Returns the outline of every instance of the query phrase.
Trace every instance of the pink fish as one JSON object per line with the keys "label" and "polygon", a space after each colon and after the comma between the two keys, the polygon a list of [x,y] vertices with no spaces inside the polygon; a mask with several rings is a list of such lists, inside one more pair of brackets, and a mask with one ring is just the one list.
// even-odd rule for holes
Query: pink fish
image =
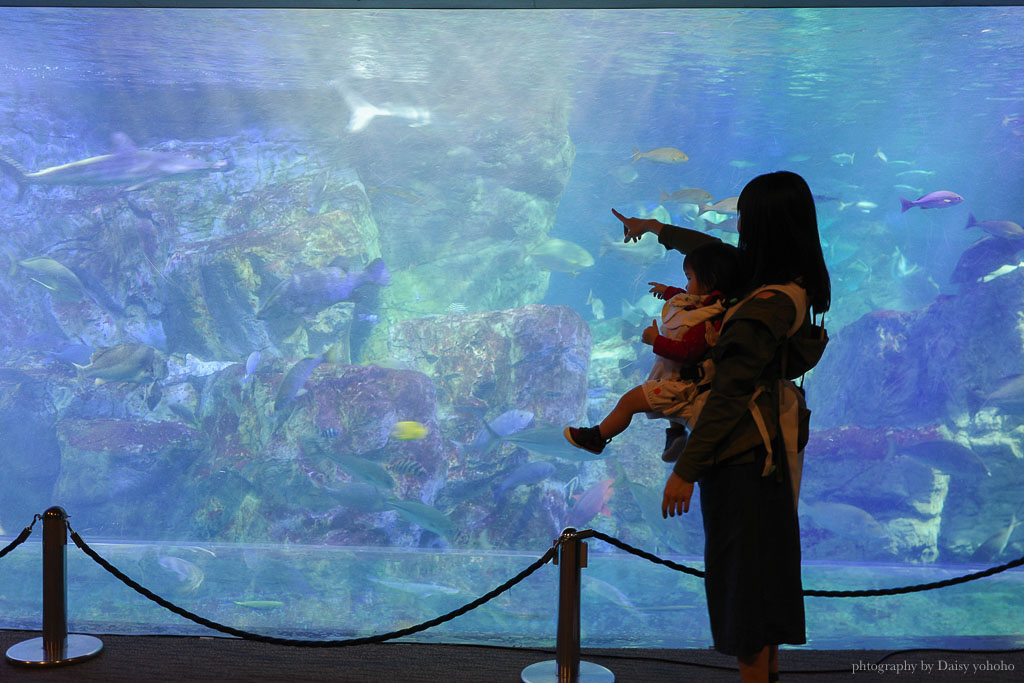
{"label": "pink fish", "polygon": [[930,193],[925,195],[914,201],[901,198],[902,213],[913,207],[919,207],[923,209],[936,208],[942,208],[955,205],[964,201],[963,197],[954,192],[942,190]]}
{"label": "pink fish", "polygon": [[577,501],[568,514],[567,526],[579,529],[585,526],[596,514],[600,513],[610,517],[611,514],[606,505],[614,491],[613,487],[614,479],[608,479],[594,484],[577,497]]}

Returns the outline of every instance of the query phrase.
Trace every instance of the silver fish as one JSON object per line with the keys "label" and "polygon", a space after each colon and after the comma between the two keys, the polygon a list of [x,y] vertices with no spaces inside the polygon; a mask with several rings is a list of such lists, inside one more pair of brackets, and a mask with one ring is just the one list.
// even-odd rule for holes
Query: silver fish
{"label": "silver fish", "polygon": [[523,464],[516,468],[503,479],[495,489],[495,497],[497,501],[503,501],[510,491],[520,486],[537,484],[545,480],[555,472],[555,466],[549,462],[537,461]]}
{"label": "silver fish", "polygon": [[404,518],[411,523],[445,538],[452,538],[455,532],[454,525],[448,517],[434,508],[419,502],[394,499],[385,502],[388,506],[395,510]]}
{"label": "silver fish", "polygon": [[546,270],[577,274],[583,269],[594,265],[594,258],[586,249],[576,243],[556,238],[551,238],[535,246],[529,253],[530,259],[541,268]]}
{"label": "silver fish", "polygon": [[274,411],[280,411],[294,400],[310,375],[324,360],[324,355],[312,357],[307,357],[300,360],[292,366],[283,378],[279,386],[275,397],[274,406]]}
{"label": "silver fish", "polygon": [[990,471],[982,459],[971,449],[957,442],[943,439],[921,441],[913,444],[901,446],[896,449],[926,466],[938,469],[945,473],[970,476],[991,475]]}
{"label": "silver fish", "polygon": [[978,547],[972,555],[972,560],[977,561],[994,561],[1004,552],[1015,527],[1021,524],[1021,520],[1016,520],[1014,512],[1011,516],[1010,522],[1005,528],[1000,530],[991,536]]}
{"label": "silver fish", "polygon": [[634,147],[631,159],[633,164],[642,159],[648,159],[649,161],[666,164],[674,164],[688,161],[689,157],[682,151],[676,148],[670,147],[660,147],[644,152]]}
{"label": "silver fish", "polygon": [[453,595],[463,592],[459,589],[448,585],[430,583],[383,579],[371,576],[370,575],[369,580],[392,589],[421,597],[428,597],[432,595]]}
{"label": "silver fish", "polygon": [[98,385],[104,382],[149,383],[157,379],[161,379],[167,376],[166,360],[161,353],[149,345],[133,343],[126,343],[102,348],[92,354],[89,366],[76,365],[82,378],[95,379]]}
{"label": "silver fish", "polygon": [[391,475],[379,464],[356,456],[339,454],[328,450],[327,456],[349,475],[363,483],[371,485],[379,489],[388,490],[394,488],[395,482]]}
{"label": "silver fish", "polygon": [[54,298],[64,301],[79,301],[84,297],[85,293],[83,284],[77,276],[69,269],[58,261],[43,257],[36,257],[19,261],[18,265],[31,273],[30,278],[47,289]]}
{"label": "silver fish", "polygon": [[542,423],[536,425],[528,429],[501,437],[495,435],[495,439],[512,443],[531,452],[542,456],[553,457],[578,462],[608,458],[611,454],[595,455],[572,446],[564,437],[564,427]]}
{"label": "silver fish", "polygon": [[248,357],[245,364],[245,371],[241,383],[243,386],[251,379],[261,360],[261,351],[253,351]]}
{"label": "silver fish", "polygon": [[811,518],[816,525],[841,537],[862,540],[874,539],[879,540],[888,538],[888,534],[872,515],[862,508],[844,503],[828,502],[819,502],[815,503],[806,503],[801,506],[802,515]]}

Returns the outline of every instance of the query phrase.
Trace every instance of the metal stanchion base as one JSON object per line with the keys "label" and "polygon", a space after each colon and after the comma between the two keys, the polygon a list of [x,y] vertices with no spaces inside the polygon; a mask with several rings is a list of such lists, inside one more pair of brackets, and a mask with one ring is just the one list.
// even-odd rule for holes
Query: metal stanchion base
{"label": "metal stanchion base", "polygon": [[99,654],[102,649],[102,641],[96,637],[80,634],[67,634],[64,651],[52,659],[45,650],[42,636],[13,645],[7,650],[6,657],[11,663],[35,666],[49,666],[70,664],[86,660]]}
{"label": "metal stanchion base", "polygon": [[[551,660],[532,664],[523,670],[521,676],[523,683],[559,683],[558,668],[557,661]],[[579,674],[577,679],[578,683],[613,683],[615,679],[613,673],[608,669],[598,664],[580,660],[579,665]]]}

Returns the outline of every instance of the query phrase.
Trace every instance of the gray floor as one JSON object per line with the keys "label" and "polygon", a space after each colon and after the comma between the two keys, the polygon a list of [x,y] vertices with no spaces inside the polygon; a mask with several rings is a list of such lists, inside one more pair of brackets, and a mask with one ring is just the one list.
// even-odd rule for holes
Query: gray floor
{"label": "gray floor", "polygon": [[[99,635],[104,648],[96,658],[64,666],[29,667],[0,663],[0,681],[125,681],[155,683],[166,681],[333,681],[358,683],[475,682],[521,681],[521,672],[531,664],[555,659],[551,651],[514,648],[404,643],[314,649],[269,645],[229,638]],[[843,650],[819,651],[795,649],[782,652],[782,681],[889,681],[926,680],[1024,681],[1024,653],[922,650],[896,652],[881,663],[887,667],[915,665],[915,670],[866,670],[890,652]],[[607,667],[619,682],[698,681],[738,681],[734,660],[707,650],[617,649],[613,650],[585,650],[581,659]],[[0,631],[0,647],[5,652],[13,645],[41,636],[39,632]],[[922,671],[921,664],[931,665],[930,671]]]}

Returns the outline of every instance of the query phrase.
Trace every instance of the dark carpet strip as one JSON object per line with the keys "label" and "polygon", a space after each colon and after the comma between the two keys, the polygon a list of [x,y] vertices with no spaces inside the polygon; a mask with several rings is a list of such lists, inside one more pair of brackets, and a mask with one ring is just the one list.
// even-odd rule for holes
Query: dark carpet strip
{"label": "dark carpet strip", "polygon": [[[554,660],[553,650],[411,643],[393,643],[329,649],[300,649],[219,637],[98,635],[105,646],[96,658],[66,666],[38,667],[17,666],[5,661],[0,664],[0,681],[84,681],[153,683],[191,681],[315,681],[350,683],[455,683],[468,682],[495,683],[520,681],[523,669],[536,662]],[[1024,680],[1024,652],[915,650],[895,652],[881,663],[887,667],[916,665],[914,670],[869,669],[891,651],[877,650],[815,650],[793,649],[781,653],[782,681],[807,682],[921,680],[933,681],[960,680],[1003,682]],[[631,649],[586,649],[581,658],[609,668],[619,683],[739,681],[733,659],[708,650]],[[0,631],[0,648],[5,653],[11,645],[42,635],[38,632]],[[932,667],[923,671],[922,662]]]}

